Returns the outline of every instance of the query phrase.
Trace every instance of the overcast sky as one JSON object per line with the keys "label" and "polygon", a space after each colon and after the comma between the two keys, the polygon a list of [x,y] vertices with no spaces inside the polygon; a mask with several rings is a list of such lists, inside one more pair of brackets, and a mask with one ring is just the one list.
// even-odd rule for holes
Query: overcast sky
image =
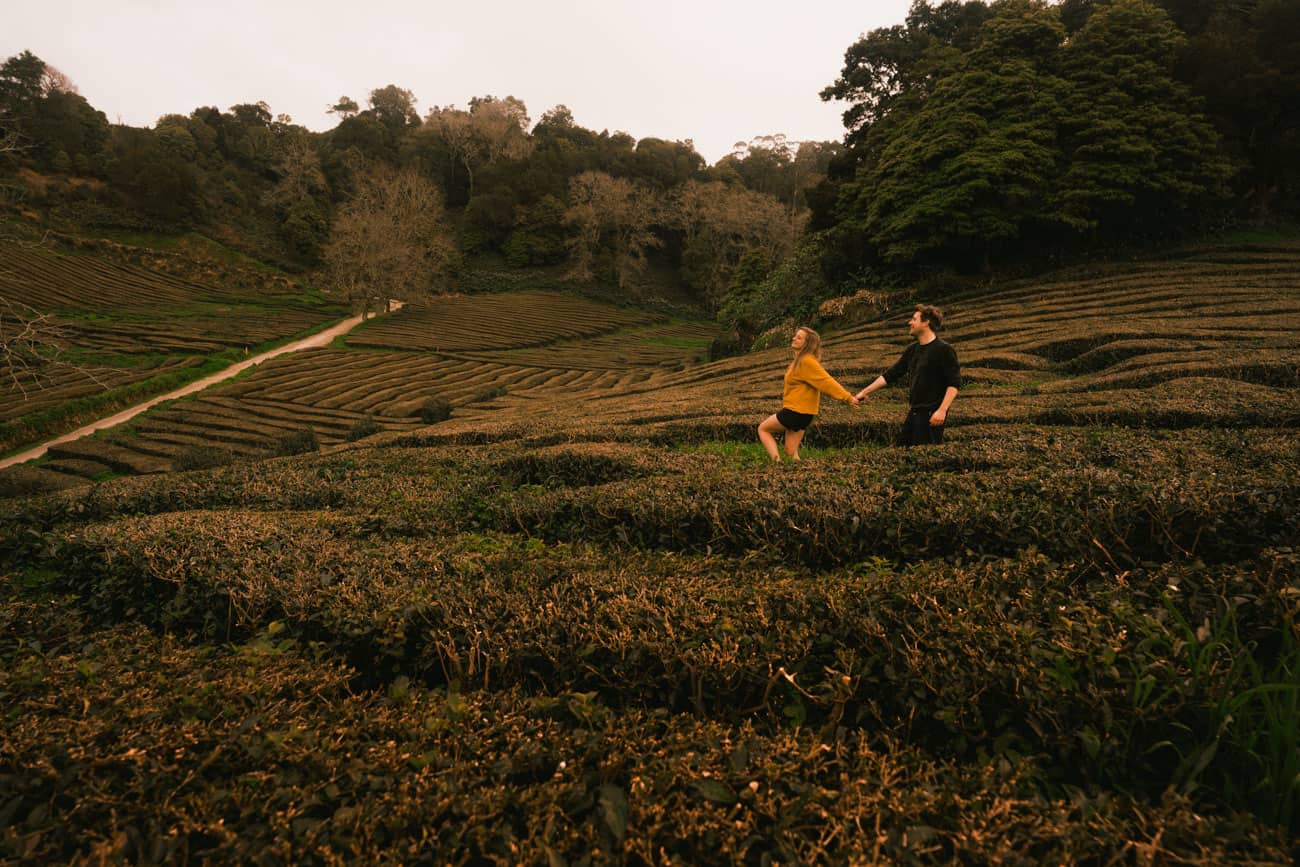
{"label": "overcast sky", "polygon": [[0,56],[7,58],[27,49],[66,74],[88,101],[115,122],[149,127],[164,113],[188,114],[197,106],[266,101],[273,112],[319,132],[338,122],[325,109],[346,94],[365,107],[369,91],[392,83],[414,92],[421,115],[437,104],[464,107],[471,97],[512,95],[524,101],[534,122],[557,103],[567,105],[579,125],[598,131],[624,131],[637,138],[691,139],[710,164],[730,152],[735,142],[781,132],[792,140],[841,140],[841,104],[821,102],[817,94],[841,72],[844,52],[863,32],[903,22],[911,0],[523,0],[360,0],[346,3],[335,0],[71,0],[1,0]]}

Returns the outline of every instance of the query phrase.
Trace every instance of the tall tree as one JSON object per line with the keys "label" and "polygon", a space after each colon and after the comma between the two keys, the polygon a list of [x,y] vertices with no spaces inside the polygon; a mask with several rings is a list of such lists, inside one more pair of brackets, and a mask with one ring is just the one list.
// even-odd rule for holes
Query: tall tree
{"label": "tall tree", "polygon": [[981,23],[989,15],[986,3],[949,0],[933,6],[926,0],[914,0],[905,24],[870,31],[846,50],[841,76],[820,94],[823,101],[838,101],[848,103],[842,117],[847,131],[845,143],[850,149],[863,144],[868,129],[888,116],[899,100],[926,86],[933,65],[926,62],[927,55],[940,45],[964,50],[970,46]]}
{"label": "tall tree", "polygon": [[660,218],[660,202],[652,191],[627,179],[615,177],[602,172],[585,172],[572,179],[565,222],[572,232],[568,242],[571,255],[568,277],[583,282],[608,275],[621,290],[646,268],[648,250],[663,244],[652,228]]}
{"label": "tall tree", "polygon": [[346,293],[364,314],[387,305],[389,299],[411,300],[430,297],[455,265],[456,250],[452,234],[446,222],[441,192],[424,177],[411,169],[396,170],[381,164],[359,178],[355,195],[339,208],[323,257],[334,284]]}
{"label": "tall tree", "polygon": [[112,155],[109,176],[110,184],[122,194],[135,210],[175,227],[187,227],[203,221],[208,211],[202,192],[200,175],[195,163],[184,155],[168,149],[154,130],[115,125],[111,130],[110,144]]}
{"label": "tall tree", "polygon": [[77,171],[102,173],[109,134],[107,118],[78,94],[76,85],[65,75],[27,50],[0,65],[0,118],[6,119],[11,134],[21,135],[29,146],[25,151],[26,157],[41,165],[63,172]]}
{"label": "tall tree", "polygon": [[328,133],[329,147],[336,153],[340,154],[353,150],[371,161],[389,161],[393,155],[391,133],[372,113],[361,113],[346,118]]}
{"label": "tall tree", "polygon": [[1256,217],[1267,218],[1277,210],[1300,214],[1300,78],[1300,4],[1292,0],[1257,0],[1247,4],[1225,2],[1205,3],[1200,11],[1184,9],[1177,3],[1162,3],[1189,23],[1190,40],[1179,62],[1180,77],[1189,81],[1195,93],[1205,100],[1205,109],[1222,138],[1224,147],[1243,167],[1235,182],[1243,203]]}
{"label": "tall tree", "polygon": [[338,114],[343,120],[353,116],[359,112],[359,104],[349,96],[343,95],[327,110],[327,113]]}
{"label": "tall tree", "polygon": [[675,221],[684,234],[682,261],[683,276],[688,284],[701,291],[705,302],[711,309],[717,309],[736,269],[747,256],[757,256],[770,268],[781,261],[794,245],[795,231],[781,202],[773,196],[720,182],[700,183],[688,180],[676,195]]}
{"label": "tall tree", "polygon": [[27,50],[9,58],[0,67],[0,109],[6,110],[11,116],[20,116],[26,113],[35,102],[45,95],[45,75],[47,67],[46,63]]}
{"label": "tall tree", "polygon": [[908,107],[908,112],[882,136],[879,159],[864,165],[856,185],[854,225],[860,226],[887,261],[908,264],[929,253],[953,264],[989,266],[991,253],[999,243],[1014,241],[1027,226],[1044,220],[1043,203],[1059,161],[1056,137],[1066,85],[1055,71],[1064,31],[1055,10],[1036,0],[1000,0],[980,27],[970,53],[941,52],[935,55],[938,72],[927,97]]}
{"label": "tall tree", "polygon": [[405,128],[419,125],[420,119],[415,107],[417,99],[411,91],[391,84],[371,91],[369,97],[370,112],[397,138]]}
{"label": "tall tree", "polygon": [[655,138],[643,138],[638,141],[629,166],[630,173],[641,181],[663,191],[679,186],[697,175],[705,164],[704,158],[697,153],[691,141],[671,141]]}
{"label": "tall tree", "polygon": [[513,229],[504,247],[504,252],[509,263],[517,267],[555,264],[563,260],[566,250],[565,244],[564,203],[553,195],[545,194],[530,205],[516,205],[513,223]]}
{"label": "tall tree", "polygon": [[103,170],[110,129],[107,119],[104,114],[91,106],[81,95],[69,90],[52,90],[35,104],[25,127],[34,142],[34,156],[49,166],[58,154],[66,155],[74,167],[85,173],[94,168],[97,173]]}
{"label": "tall tree", "polygon": [[468,199],[474,197],[476,172],[503,161],[520,159],[527,155],[532,145],[526,132],[529,119],[524,103],[512,96],[499,99],[489,96],[472,98],[467,111],[452,106],[436,107],[426,116],[424,127],[417,138],[425,139],[424,145],[417,145],[424,153],[449,160],[451,169],[458,166],[464,169],[468,184]]}
{"label": "tall tree", "polygon": [[748,189],[771,196],[787,202],[792,191],[790,167],[794,159],[794,148],[784,134],[758,136],[748,142],[737,142],[732,153],[720,160],[718,165],[733,168]]}
{"label": "tall tree", "polygon": [[328,234],[328,208],[329,192],[319,154],[306,133],[298,127],[281,144],[280,157],[273,169],[278,177],[275,183],[264,195],[262,203],[272,209],[279,219],[280,232],[295,252],[310,261],[318,257]]}
{"label": "tall tree", "polygon": [[1067,167],[1056,192],[1060,219],[1078,229],[1123,236],[1142,230],[1157,231],[1190,222],[1189,209],[1222,193],[1229,168],[1217,152],[1218,137],[1209,121],[1196,110],[1189,89],[1174,78],[1174,66],[1184,39],[1164,10],[1145,0],[1117,0],[1093,13],[1065,49],[1065,71],[1071,82],[1063,128]]}
{"label": "tall tree", "polygon": [[792,220],[807,207],[806,191],[824,178],[831,158],[841,150],[839,143],[810,141],[792,142],[783,134],[759,136],[747,142],[737,142],[734,151],[720,160],[715,168],[723,171],[732,170],[748,189],[772,196],[784,203]]}
{"label": "tall tree", "polygon": [[470,112],[489,164],[509,159],[519,159],[527,154],[530,146],[527,135],[530,119],[524,102],[512,96],[500,98],[489,95],[470,99]]}

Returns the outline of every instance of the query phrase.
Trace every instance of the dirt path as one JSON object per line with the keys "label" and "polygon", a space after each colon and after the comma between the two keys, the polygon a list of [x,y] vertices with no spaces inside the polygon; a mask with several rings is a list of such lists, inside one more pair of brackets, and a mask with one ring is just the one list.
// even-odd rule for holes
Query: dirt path
{"label": "dirt path", "polygon": [[[233,377],[245,370],[271,358],[300,350],[327,346],[336,338],[351,331],[364,320],[358,314],[316,334],[241,361],[219,372],[85,426],[36,447],[0,460],[0,469],[34,460],[44,455],[50,447],[82,438],[95,432],[121,424],[163,402],[186,396]],[[392,300],[391,311],[404,306],[402,301]]]}

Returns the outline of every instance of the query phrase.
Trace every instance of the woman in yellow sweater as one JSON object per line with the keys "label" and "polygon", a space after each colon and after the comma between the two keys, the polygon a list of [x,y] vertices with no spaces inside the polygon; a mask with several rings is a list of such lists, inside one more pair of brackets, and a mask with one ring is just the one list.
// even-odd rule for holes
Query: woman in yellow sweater
{"label": "woman in yellow sweater", "polygon": [[779,461],[780,457],[775,438],[775,434],[784,433],[784,450],[794,462],[799,460],[798,449],[806,430],[818,414],[821,393],[857,408],[859,401],[826,372],[820,362],[820,336],[808,327],[800,327],[790,343],[795,356],[785,372],[782,409],[764,420],[757,428],[760,441],[773,461]]}

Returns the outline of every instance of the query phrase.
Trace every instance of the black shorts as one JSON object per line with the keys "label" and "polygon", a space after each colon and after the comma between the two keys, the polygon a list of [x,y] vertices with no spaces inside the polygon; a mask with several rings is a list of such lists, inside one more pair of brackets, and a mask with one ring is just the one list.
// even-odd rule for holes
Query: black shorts
{"label": "black shorts", "polygon": [[898,436],[898,444],[904,446],[931,444],[942,444],[944,436],[944,426],[931,426],[930,418],[938,407],[917,407],[911,409]]}
{"label": "black shorts", "polygon": [[776,413],[776,417],[779,423],[788,431],[801,431],[806,429],[815,420],[816,416],[812,414],[807,414],[794,411],[786,408],[783,408]]}

